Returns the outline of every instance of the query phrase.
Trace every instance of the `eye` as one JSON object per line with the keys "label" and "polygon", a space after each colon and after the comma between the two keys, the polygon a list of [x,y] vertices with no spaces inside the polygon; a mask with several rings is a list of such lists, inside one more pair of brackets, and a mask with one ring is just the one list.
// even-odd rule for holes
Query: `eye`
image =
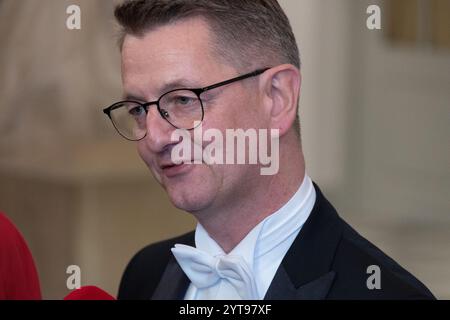
{"label": "eye", "polygon": [[187,96],[180,96],[182,95],[174,97],[174,102],[178,105],[183,105],[181,106],[189,105],[195,103],[197,99],[193,97]]}
{"label": "eye", "polygon": [[134,107],[133,107],[128,110],[129,114],[135,117],[139,117],[145,114],[145,108],[141,106],[136,106]]}

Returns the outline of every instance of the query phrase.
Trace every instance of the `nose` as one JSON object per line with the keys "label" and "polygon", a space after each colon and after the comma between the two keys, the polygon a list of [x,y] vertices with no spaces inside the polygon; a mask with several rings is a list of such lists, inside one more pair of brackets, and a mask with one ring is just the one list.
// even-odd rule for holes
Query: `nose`
{"label": "nose", "polygon": [[171,145],[175,143],[171,141],[171,136],[175,128],[162,117],[155,105],[149,106],[148,112],[146,118],[146,136],[144,140],[146,144],[151,151],[155,153],[160,153],[166,150]]}

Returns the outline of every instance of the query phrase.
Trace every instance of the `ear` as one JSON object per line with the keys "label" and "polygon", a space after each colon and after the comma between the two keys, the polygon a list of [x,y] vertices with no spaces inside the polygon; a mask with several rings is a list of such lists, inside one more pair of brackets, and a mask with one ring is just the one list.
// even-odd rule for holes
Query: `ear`
{"label": "ear", "polygon": [[270,128],[279,130],[280,137],[287,133],[293,125],[297,116],[298,108],[298,103],[301,84],[301,74],[299,69],[292,65],[288,64],[284,64],[270,69],[264,74],[263,89],[263,100],[268,116],[270,117],[269,122]]}

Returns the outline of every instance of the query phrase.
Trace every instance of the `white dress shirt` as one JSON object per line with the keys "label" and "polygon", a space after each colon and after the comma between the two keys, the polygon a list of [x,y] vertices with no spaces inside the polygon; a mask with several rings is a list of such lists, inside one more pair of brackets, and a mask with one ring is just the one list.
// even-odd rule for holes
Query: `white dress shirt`
{"label": "white dress shirt", "polygon": [[[288,202],[281,208],[266,218],[250,231],[247,235],[229,254],[242,257],[252,272],[256,283],[257,293],[256,299],[263,299],[284,257],[310,214],[315,203],[316,193],[310,177],[306,175],[300,187]],[[222,279],[214,285],[207,288],[198,289],[191,282],[185,296],[185,300],[205,300],[212,299],[235,300],[241,299],[235,289],[228,281]],[[195,235],[196,248],[213,256],[226,255],[222,249],[209,235],[201,224],[197,224]]]}

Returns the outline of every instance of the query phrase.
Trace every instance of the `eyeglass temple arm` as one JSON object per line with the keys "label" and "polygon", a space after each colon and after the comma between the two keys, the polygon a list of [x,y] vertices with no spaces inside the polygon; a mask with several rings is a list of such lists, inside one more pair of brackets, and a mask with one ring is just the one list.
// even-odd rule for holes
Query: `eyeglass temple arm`
{"label": "eyeglass temple arm", "polygon": [[264,69],[259,69],[253,72],[234,78],[206,87],[202,88],[201,91],[202,92],[203,92],[217,88],[223,86],[242,80],[260,75],[261,74],[270,69],[271,68],[262,68]]}

